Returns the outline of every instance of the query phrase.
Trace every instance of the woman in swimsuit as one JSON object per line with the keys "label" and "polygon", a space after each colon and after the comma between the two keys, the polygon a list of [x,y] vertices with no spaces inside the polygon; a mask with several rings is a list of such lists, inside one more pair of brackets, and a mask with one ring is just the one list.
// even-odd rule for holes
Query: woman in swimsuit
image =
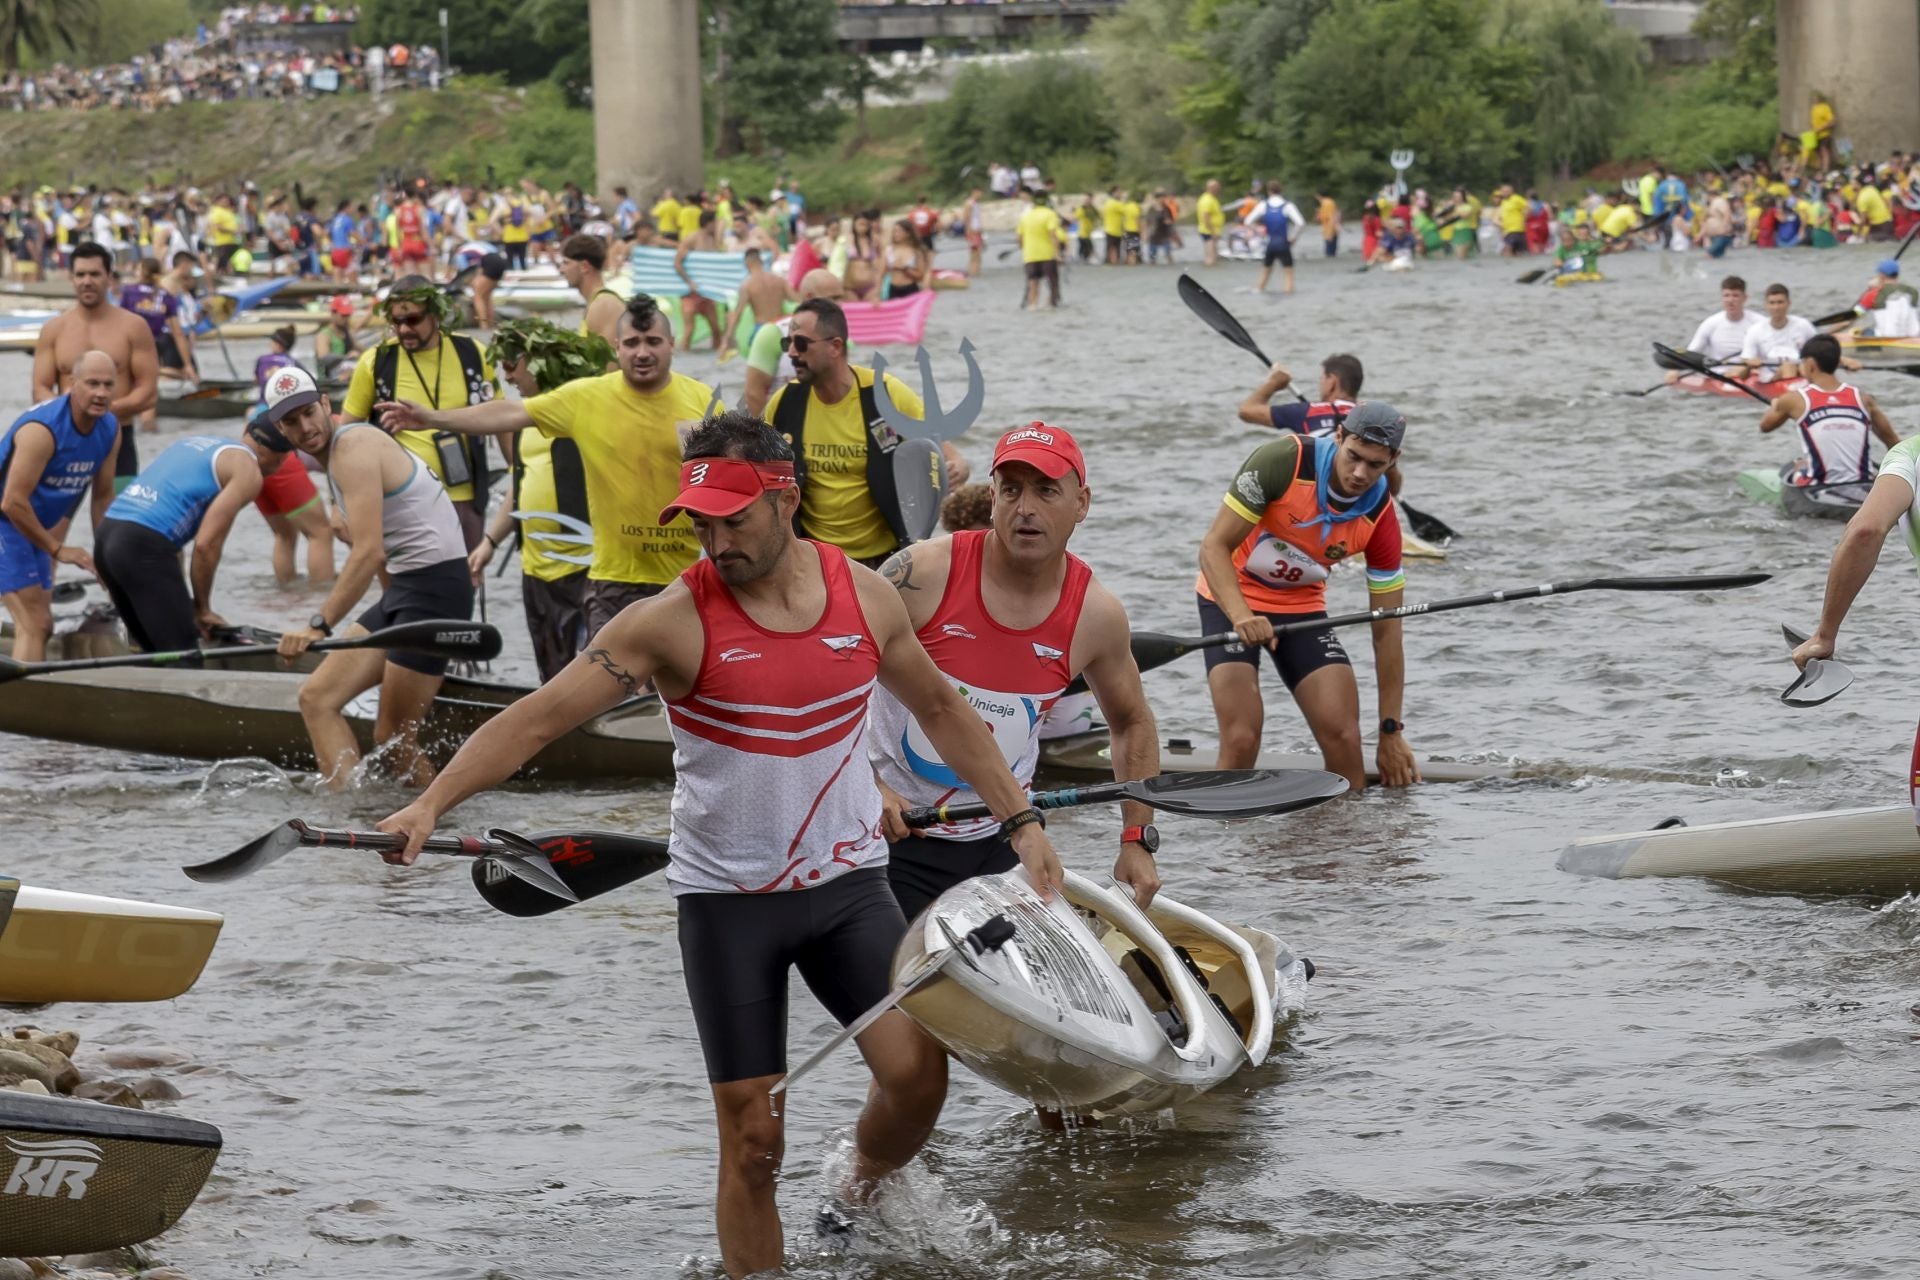
{"label": "woman in swimsuit", "polygon": [[877,291],[880,252],[874,229],[877,214],[864,212],[854,217],[848,248],[845,282],[850,295],[857,299],[867,300]]}
{"label": "woman in swimsuit", "polygon": [[903,220],[892,225],[885,259],[888,285],[888,296],[894,299],[918,293],[926,283],[930,272],[931,256],[908,222]]}

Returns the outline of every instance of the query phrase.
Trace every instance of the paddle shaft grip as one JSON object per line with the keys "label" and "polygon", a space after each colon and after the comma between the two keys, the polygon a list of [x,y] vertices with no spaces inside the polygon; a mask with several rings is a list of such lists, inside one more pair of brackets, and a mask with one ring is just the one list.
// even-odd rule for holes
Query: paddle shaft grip
{"label": "paddle shaft grip", "polygon": [[[1049,792],[1032,793],[1029,797],[1031,807],[1044,810],[1107,802],[1130,798],[1126,783],[1114,782],[1087,787],[1063,789]],[[923,828],[931,825],[994,817],[991,807],[983,802],[959,805],[922,807],[903,811],[902,819],[910,828]]]}
{"label": "paddle shaft grip", "polygon": [[[298,821],[301,845],[312,847],[349,848],[381,853],[398,852],[406,848],[406,837],[390,833],[316,828]],[[431,836],[423,846],[423,851],[450,855],[479,857],[513,852],[508,845],[467,836]]]}

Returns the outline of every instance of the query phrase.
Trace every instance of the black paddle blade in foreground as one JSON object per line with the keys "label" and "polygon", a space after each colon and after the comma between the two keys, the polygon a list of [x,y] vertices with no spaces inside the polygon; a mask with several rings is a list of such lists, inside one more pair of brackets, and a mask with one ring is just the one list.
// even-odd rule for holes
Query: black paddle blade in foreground
{"label": "black paddle blade in foreground", "polygon": [[186,867],[182,869],[190,879],[205,883],[219,883],[240,879],[251,875],[302,847],[306,824],[298,820],[289,820],[232,853],[206,863]]}
{"label": "black paddle blade in foreground", "polygon": [[1708,366],[1704,357],[1695,353],[1677,350],[1655,341],[1652,345],[1654,361],[1659,367],[1676,371],[1706,372]]}
{"label": "black paddle blade in foreground", "polygon": [[381,648],[402,649],[452,660],[490,661],[499,656],[503,648],[502,637],[497,629],[487,624],[452,620],[424,620],[388,627],[365,640],[377,639]]}
{"label": "black paddle blade in foreground", "polygon": [[1200,318],[1217,332],[1235,345],[1255,356],[1265,364],[1272,363],[1240,322],[1202,286],[1189,275],[1182,273],[1177,282],[1177,290],[1182,301]]}
{"label": "black paddle blade in foreground", "polygon": [[[609,893],[664,869],[669,859],[665,840],[613,832],[587,831],[537,834],[526,838],[542,852],[555,874],[582,901]],[[472,866],[472,880],[481,897],[498,911],[520,917],[539,917],[572,904],[528,884],[492,859],[482,858]]]}
{"label": "black paddle blade in foreground", "polygon": [[1235,819],[1284,813],[1315,806],[1344,794],[1351,788],[1345,778],[1325,771],[1309,769],[1236,770],[1162,774],[1139,782],[1131,797],[1164,812],[1217,819]]}
{"label": "black paddle blade in foreground", "polygon": [[1426,541],[1446,544],[1458,536],[1455,530],[1438,518],[1416,509],[1404,501],[1397,501],[1398,510],[1404,516],[1411,531],[1418,537]]}

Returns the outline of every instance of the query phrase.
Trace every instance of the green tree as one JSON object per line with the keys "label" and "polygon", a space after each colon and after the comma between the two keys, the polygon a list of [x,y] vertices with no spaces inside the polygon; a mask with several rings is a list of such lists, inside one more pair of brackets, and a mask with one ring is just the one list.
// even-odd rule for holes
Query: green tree
{"label": "green tree", "polygon": [[1203,82],[1204,72],[1192,43],[1189,16],[1194,0],[1130,0],[1117,13],[1094,24],[1088,39],[1109,104],[1105,112],[1114,130],[1114,168],[1128,181],[1181,183],[1188,174],[1204,166],[1209,142],[1203,130],[1180,114],[1182,97]]}
{"label": "green tree", "polygon": [[1605,158],[1642,85],[1642,42],[1615,22],[1598,0],[1495,0],[1488,22],[1487,39],[1496,47],[1507,43],[1525,49],[1534,61],[1534,95],[1520,104],[1517,123],[1523,125],[1536,171],[1552,170],[1561,181]]}
{"label": "green tree", "polygon": [[715,65],[710,85],[716,154],[725,158],[752,149],[790,150],[827,143],[836,136],[846,116],[842,92],[848,87],[850,54],[838,44],[838,0],[706,0],[710,19],[705,33]]}
{"label": "green tree", "polygon": [[1180,116],[1198,130],[1207,144],[1202,176],[1238,180],[1250,172],[1271,168],[1280,154],[1281,141],[1292,125],[1277,108],[1278,69],[1303,48],[1315,23],[1329,8],[1332,0],[1194,0],[1189,17],[1192,38],[1178,52],[1208,74],[1180,95]]}
{"label": "green tree", "polygon": [[570,27],[547,18],[536,24],[528,19],[529,0],[362,0],[355,35],[360,42],[387,45],[397,42],[440,46],[439,10],[444,7],[450,11],[449,59],[464,72],[502,74],[512,83],[529,83],[546,77],[555,64],[582,45],[587,26],[587,0],[573,0],[577,20]]}
{"label": "green tree", "polygon": [[96,0],[0,0],[0,70],[12,71],[19,68],[23,54],[51,60],[66,51],[79,50],[98,21]]}
{"label": "green tree", "polygon": [[1284,175],[1295,192],[1316,188],[1349,197],[1371,192],[1392,176],[1388,158],[1393,149],[1406,148],[1416,152],[1415,180],[1484,186],[1508,177],[1524,177],[1528,158],[1527,138],[1513,119],[1537,91],[1534,56],[1522,46],[1489,46],[1483,38],[1487,7],[1478,0],[1334,0],[1298,53],[1278,70],[1274,119],[1286,125],[1277,138]]}
{"label": "green tree", "polygon": [[1775,103],[1778,91],[1775,0],[1705,0],[1695,21],[1694,33],[1705,41],[1725,43],[1731,52],[1711,65],[1724,91],[1738,95],[1743,105],[1760,106]]}
{"label": "green tree", "polygon": [[1111,156],[1115,136],[1106,116],[1111,107],[1097,71],[1086,59],[1061,53],[1049,53],[1004,67],[969,66],[956,77],[947,100],[933,107],[927,131],[929,156],[938,172],[951,175],[970,164],[978,171],[994,160],[1018,166],[1031,162],[1044,168],[1058,156]]}

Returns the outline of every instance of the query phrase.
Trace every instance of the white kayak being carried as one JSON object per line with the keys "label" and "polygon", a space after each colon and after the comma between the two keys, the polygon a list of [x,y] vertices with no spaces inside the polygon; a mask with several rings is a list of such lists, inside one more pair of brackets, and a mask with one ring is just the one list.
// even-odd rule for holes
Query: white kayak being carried
{"label": "white kayak being carried", "polygon": [[1669,824],[1644,832],[1581,839],[1566,847],[1557,863],[1559,869],[1576,874],[1608,878],[1687,876],[1709,879],[1757,891],[1818,896],[1896,897],[1920,891],[1920,839],[1911,805],[1885,806],[1775,817],[1690,827],[1670,819]]}
{"label": "white kayak being carried", "polygon": [[[900,1002],[900,1007],[967,1066],[992,1083],[1049,1110],[1079,1116],[1149,1112],[1167,1108],[1216,1086],[1243,1068],[1264,1061],[1272,1044],[1277,1008],[1288,1014],[1302,1004],[1309,966],[1264,931],[1227,925],[1162,895],[1143,913],[1127,889],[1101,886],[1067,871],[1065,893],[1044,904],[1017,870],[967,880],[943,894],[912,923],[895,956],[894,981],[903,984],[937,963],[943,968]],[[1013,924],[1012,938],[996,950],[970,950],[963,939],[998,914]]]}

